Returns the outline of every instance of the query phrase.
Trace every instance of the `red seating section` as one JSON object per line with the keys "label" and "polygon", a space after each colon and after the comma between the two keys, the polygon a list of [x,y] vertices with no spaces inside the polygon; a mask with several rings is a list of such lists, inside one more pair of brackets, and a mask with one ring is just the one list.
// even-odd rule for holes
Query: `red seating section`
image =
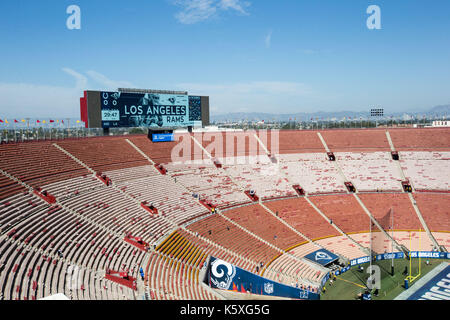
{"label": "red seating section", "polygon": [[156,163],[161,164],[179,161],[178,159],[185,161],[188,161],[196,159],[200,160],[204,158],[207,158],[203,151],[191,138],[190,134],[175,134],[174,137],[175,141],[162,143],[153,143],[145,136],[130,136],[127,138]]}
{"label": "red seating section", "polygon": [[450,130],[447,128],[423,128],[421,129],[389,129],[390,136],[397,151],[419,150],[428,151],[450,151]]}
{"label": "red seating section", "polygon": [[436,232],[441,231],[448,232],[450,229],[450,194],[445,194],[419,193],[415,193],[414,196],[421,213],[426,223],[430,230]]}
{"label": "red seating section", "polygon": [[[27,183],[33,187],[38,187],[55,182],[66,180],[75,177],[81,176],[90,172],[67,156],[47,141],[46,142],[21,143],[0,145],[0,168],[17,178]],[[80,140],[69,142],[74,145],[84,145]],[[83,141],[90,141],[88,139]]]}
{"label": "red seating section", "polygon": [[109,137],[98,137],[75,142],[71,141],[61,141],[57,144],[97,172],[100,172],[145,165],[149,162],[128,143],[123,138]]}
{"label": "red seating section", "polygon": [[315,210],[304,198],[294,198],[293,199],[289,199],[277,201],[266,202],[265,205],[275,213],[278,212],[279,217],[285,220],[289,224],[311,239],[314,239],[331,236],[338,236],[339,232],[333,227],[318,213]]}
{"label": "red seating section", "polygon": [[260,237],[279,248],[285,250],[293,246],[306,241],[305,239],[290,229],[262,207],[258,204],[229,210],[223,214],[246,229]]}
{"label": "red seating section", "polygon": [[346,233],[359,232],[367,230],[368,231],[370,227],[370,218],[363,210],[357,201],[352,195],[346,194],[341,195],[319,196],[310,197],[310,199],[318,208],[342,230]]}
{"label": "red seating section", "polygon": [[187,227],[193,232],[197,232],[202,236],[222,246],[239,254],[245,258],[250,259],[257,263],[261,262],[266,263],[279,254],[277,251],[239,228],[218,215],[213,215]]}
{"label": "red seating section", "polygon": [[251,131],[239,132],[215,132],[200,134],[194,134],[194,135],[198,141],[202,140],[202,145],[213,157],[218,158],[262,155],[266,154],[264,150],[260,145],[254,135],[256,131],[249,130]]}
{"label": "red seating section", "polygon": [[[378,222],[385,228],[390,228],[391,224],[390,218],[386,217],[386,215],[392,207],[394,214],[394,230],[418,230],[423,228],[410,200],[406,194],[360,194],[360,198],[365,205]],[[381,221],[385,222],[383,225]]]}
{"label": "red seating section", "polygon": [[21,185],[5,176],[0,174],[0,191],[1,189],[0,196],[0,200],[2,200],[12,196],[18,193],[25,191],[25,188]]}
{"label": "red seating section", "polygon": [[[40,187],[56,197],[57,204],[47,203],[7,176],[0,173],[0,299],[37,299],[60,292],[74,299],[136,299],[131,289],[104,279],[104,270],[109,269],[125,272],[136,279],[141,265],[147,273],[146,282],[153,297],[157,299],[212,299],[217,298],[202,287],[199,281],[199,274],[208,256],[212,255],[253,272],[259,263],[267,264],[281,253],[275,247],[284,250],[307,241],[257,203],[250,204],[242,191],[249,188],[229,187],[233,165],[224,165],[225,169],[216,168],[212,162],[203,168],[189,168],[190,164],[181,164],[176,176],[172,176],[172,153],[181,150],[178,141],[167,143],[153,143],[145,136],[105,137],[0,145],[0,169],[35,188]],[[316,156],[304,153],[326,154],[316,131],[281,131],[277,133],[257,133],[271,152],[277,150],[288,159],[273,175],[275,181],[282,176],[293,195],[292,184],[298,183],[308,191],[314,183],[304,183],[314,177],[319,188],[325,184],[317,178],[328,179],[334,173],[318,160],[314,161],[317,171],[302,165]],[[336,252],[352,258],[362,254],[352,239],[366,246],[368,234],[353,235],[351,239],[341,234],[303,198],[296,197],[280,200],[264,201],[264,205],[299,232]],[[369,230],[370,219],[353,195],[347,194],[309,195],[310,200],[345,233],[359,233]],[[399,230],[417,230],[423,227],[407,195],[403,193],[374,193],[369,190],[358,195],[367,208],[380,223],[390,208],[394,208],[394,229]],[[386,152],[390,150],[384,129],[362,130],[322,130],[321,134],[333,152]],[[425,191],[412,194],[426,223],[440,243],[449,246],[450,216],[450,195],[443,186],[442,193],[433,193],[425,183]],[[415,151],[408,156],[413,160],[420,151],[450,151],[450,129],[389,129],[396,151]],[[254,132],[219,133],[221,150],[215,150],[203,139],[209,134],[193,134],[213,156],[221,157],[220,151],[225,151],[230,138],[235,142],[228,156],[264,155],[265,151],[254,136]],[[151,252],[149,260],[144,262],[145,252],[123,240],[128,233],[141,238],[151,248],[162,241],[168,241],[167,250]],[[241,206],[221,210],[233,223],[218,214],[211,215],[193,196],[193,192],[208,200],[224,198],[219,204]],[[114,186],[106,186],[92,176],[90,172],[52,144],[59,145],[97,172],[112,173]],[[205,158],[205,153],[191,138],[190,134],[175,134],[186,142],[188,159]],[[160,175],[144,156],[125,140],[130,140],[152,160],[170,168],[167,175]],[[154,202],[160,213],[156,216],[151,215],[139,206],[142,201]],[[289,266],[296,276],[297,262],[291,258],[272,265]],[[300,256],[314,249],[315,242],[296,248]],[[249,173],[245,184],[265,181]],[[321,278],[305,267],[302,272],[317,281]],[[77,267],[77,277],[67,281],[68,272]],[[278,146],[272,145],[272,134],[279,135]],[[267,271],[277,277],[283,272],[275,268]],[[443,169],[449,155],[442,153],[441,160]],[[179,237],[165,239],[175,229]],[[267,189],[276,190],[276,184],[267,182]],[[430,239],[423,239],[427,248],[432,246]],[[425,164],[421,164],[424,174],[430,175]],[[233,177],[238,183],[243,177],[236,173]],[[296,159],[295,153],[301,153],[305,159]],[[404,231],[398,231],[398,235],[405,241]],[[287,166],[290,162],[303,164],[298,166]],[[380,166],[388,159],[379,158]],[[241,172],[249,171],[243,164]],[[289,181],[294,175],[298,181]],[[418,175],[410,170],[409,174]]]}
{"label": "red seating section", "polygon": [[279,132],[279,139],[272,139],[272,133],[268,131],[267,146],[268,149],[273,155],[278,147],[272,144],[274,143],[279,143],[278,148],[280,154],[303,153],[325,153],[326,151],[323,145],[318,136],[316,131],[304,131],[284,130]]}
{"label": "red seating section", "polygon": [[368,129],[366,130],[329,130],[321,131],[321,134],[327,144],[328,148],[334,152],[360,152],[391,151],[384,129],[380,130],[376,129]]}

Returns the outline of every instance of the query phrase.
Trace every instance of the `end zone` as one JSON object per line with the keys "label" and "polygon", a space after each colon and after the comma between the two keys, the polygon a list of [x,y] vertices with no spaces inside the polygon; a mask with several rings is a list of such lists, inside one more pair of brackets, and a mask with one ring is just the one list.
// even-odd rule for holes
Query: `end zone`
{"label": "end zone", "polygon": [[447,262],[443,262],[414,284],[409,289],[405,291],[401,294],[397,296],[394,300],[450,300],[450,264]]}

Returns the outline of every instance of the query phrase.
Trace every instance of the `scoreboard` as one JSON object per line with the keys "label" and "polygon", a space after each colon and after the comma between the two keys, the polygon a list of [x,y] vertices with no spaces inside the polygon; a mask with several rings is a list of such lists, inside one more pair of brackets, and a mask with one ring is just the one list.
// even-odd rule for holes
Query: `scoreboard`
{"label": "scoreboard", "polygon": [[188,95],[179,95],[148,93],[142,94],[114,92],[101,92],[101,101],[102,123],[102,128],[117,127],[173,127],[192,126],[195,124],[189,120],[189,99]]}
{"label": "scoreboard", "polygon": [[106,129],[111,128],[146,127],[154,129],[165,128],[177,128],[196,127],[209,125],[209,97],[193,96],[177,92],[171,93],[145,92],[141,93],[132,92],[86,91],[84,97],[80,99],[81,120],[86,123],[86,127],[91,128],[102,128]]}

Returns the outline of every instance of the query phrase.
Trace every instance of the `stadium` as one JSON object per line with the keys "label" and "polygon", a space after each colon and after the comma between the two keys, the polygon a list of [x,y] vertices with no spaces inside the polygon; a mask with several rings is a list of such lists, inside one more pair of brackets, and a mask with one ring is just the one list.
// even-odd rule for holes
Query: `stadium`
{"label": "stadium", "polygon": [[[1,144],[0,272],[1,300],[36,300],[61,296],[75,300],[155,300],[294,299],[299,300],[372,298],[377,299],[393,299],[443,263],[448,263],[450,190],[449,186],[450,128],[381,128],[369,129],[208,131],[198,127],[180,132],[172,128],[148,124],[148,135],[109,135],[109,105],[95,98],[106,94],[99,92],[90,92],[95,97],[86,102],[86,92],[80,103],[81,118],[86,120],[85,127],[102,125],[105,135],[98,137],[68,138],[9,142]],[[124,105],[116,94],[114,106],[121,126],[135,124],[132,115],[123,112]],[[377,289],[370,286],[368,268],[379,268]],[[142,100],[143,93],[133,92],[126,99]],[[152,91],[161,102],[169,93]],[[196,114],[209,114],[209,105],[204,105]],[[446,293],[434,293],[434,298],[448,297]]]}
{"label": "stadium", "polygon": [[[173,318],[245,315],[282,319],[291,307],[298,317],[311,316],[304,307],[313,306],[311,315],[356,317],[409,312],[423,300],[450,301],[450,59],[448,1],[343,1],[164,0],[144,1],[1,1],[0,118],[0,306],[6,319],[6,305],[12,305],[12,316],[22,311],[63,317],[71,313],[68,308],[57,314],[51,303],[75,307],[73,315],[93,316],[81,304],[92,306],[106,319],[109,312],[128,318],[141,306],[144,316]],[[395,308],[372,307],[359,313],[354,307],[388,302]],[[42,306],[47,310],[33,312],[31,306]],[[428,308],[426,314],[446,308]]]}

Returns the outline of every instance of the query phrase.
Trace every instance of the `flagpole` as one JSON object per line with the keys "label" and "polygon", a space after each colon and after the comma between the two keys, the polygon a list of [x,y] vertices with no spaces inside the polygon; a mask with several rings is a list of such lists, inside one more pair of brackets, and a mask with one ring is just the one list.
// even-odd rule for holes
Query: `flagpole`
{"label": "flagpole", "polygon": [[12,130],[13,132],[14,139],[14,143],[18,142],[16,140],[16,126],[15,122],[14,122]]}
{"label": "flagpole", "polygon": [[26,118],[27,122],[27,142],[29,139],[29,118]]}

